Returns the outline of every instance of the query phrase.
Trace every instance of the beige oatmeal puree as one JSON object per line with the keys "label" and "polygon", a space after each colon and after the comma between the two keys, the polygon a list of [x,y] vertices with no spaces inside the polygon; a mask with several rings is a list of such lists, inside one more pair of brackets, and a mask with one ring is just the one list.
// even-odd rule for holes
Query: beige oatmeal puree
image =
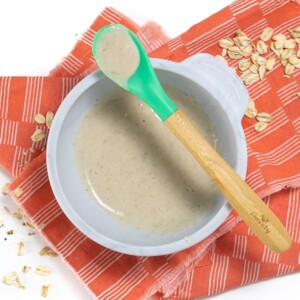
{"label": "beige oatmeal puree", "polygon": [[[122,222],[135,228],[159,234],[173,234],[193,225],[212,207],[217,191],[214,185],[192,156],[160,120],[154,115],[153,111],[136,97],[123,90],[119,95],[107,100],[101,100],[83,117],[75,139],[75,153],[77,165],[85,187],[91,197],[98,201],[101,206]],[[215,146],[216,140],[214,128],[207,117],[193,98],[173,89],[165,89],[169,95],[186,113],[199,131]]]}
{"label": "beige oatmeal puree", "polygon": [[124,87],[129,79],[135,72],[138,67],[140,62],[140,58],[139,53],[137,47],[128,33],[125,28],[116,26],[112,26],[104,31],[97,43],[97,50],[95,58],[102,70],[108,77],[112,79],[120,85]]}

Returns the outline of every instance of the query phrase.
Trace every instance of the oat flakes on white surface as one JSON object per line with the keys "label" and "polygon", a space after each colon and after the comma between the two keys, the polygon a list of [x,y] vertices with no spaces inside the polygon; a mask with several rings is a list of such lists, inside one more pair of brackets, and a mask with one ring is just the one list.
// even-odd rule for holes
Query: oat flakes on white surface
{"label": "oat flakes on white surface", "polygon": [[50,285],[43,285],[41,288],[41,297],[47,297]]}
{"label": "oat flakes on white surface", "polygon": [[52,269],[46,266],[42,266],[40,265],[35,268],[35,273],[38,275],[43,276],[47,276],[51,275],[52,271],[50,270]]}
{"label": "oat flakes on white surface", "polygon": [[21,282],[18,276],[17,272],[12,272],[5,275],[2,278],[2,282],[7,285],[12,285],[16,287],[21,289],[25,289],[25,287]]}
{"label": "oat flakes on white surface", "polygon": [[18,220],[23,220],[24,216],[23,211],[22,212],[21,208],[18,208],[16,211],[11,214],[12,216]]}
{"label": "oat flakes on white surface", "polygon": [[17,255],[19,256],[23,256],[24,254],[25,245],[23,245],[25,244],[21,241],[17,243],[18,248]]}
{"label": "oat flakes on white surface", "polygon": [[30,268],[29,266],[24,265],[21,270],[22,273],[28,273]]}
{"label": "oat flakes on white surface", "polygon": [[6,183],[6,185],[5,183],[3,187],[2,185],[2,195],[6,196],[7,195],[9,194],[6,192],[7,188],[9,185],[9,183]]}

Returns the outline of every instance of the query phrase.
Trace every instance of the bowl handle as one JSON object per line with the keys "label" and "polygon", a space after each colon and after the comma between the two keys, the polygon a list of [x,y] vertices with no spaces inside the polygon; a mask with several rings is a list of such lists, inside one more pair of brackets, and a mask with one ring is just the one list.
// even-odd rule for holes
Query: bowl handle
{"label": "bowl handle", "polygon": [[216,95],[216,98],[223,99],[222,103],[220,103],[225,111],[231,110],[240,121],[243,117],[249,102],[249,95],[247,89],[242,81],[233,70],[220,60],[209,54],[204,53],[194,55],[179,63],[188,69],[189,72],[195,72],[195,79],[199,74],[198,78],[202,86],[205,87],[212,96]]}

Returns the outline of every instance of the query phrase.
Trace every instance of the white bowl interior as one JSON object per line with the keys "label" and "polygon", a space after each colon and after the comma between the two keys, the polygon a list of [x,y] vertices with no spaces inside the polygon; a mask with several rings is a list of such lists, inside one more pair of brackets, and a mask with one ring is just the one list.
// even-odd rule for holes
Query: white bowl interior
{"label": "white bowl interior", "polygon": [[[73,91],[66,100],[57,114],[52,127],[53,132],[49,139],[47,157],[50,180],[56,198],[69,219],[83,232],[92,239],[105,246],[124,253],[139,255],[160,255],[174,252],[188,247],[189,243],[193,244],[206,237],[219,226],[230,212],[231,208],[220,194],[215,205],[196,225],[176,234],[168,235],[158,235],[139,231],[119,222],[105,211],[94,199],[90,198],[88,194],[84,189],[76,165],[74,151],[74,140],[76,131],[84,114],[98,101],[105,99],[119,89],[115,84],[105,77],[99,71],[91,75],[93,84],[87,84],[87,88],[83,91]],[[215,98],[203,87],[191,79],[179,74],[157,68],[157,74],[163,84],[179,89],[192,96],[198,101],[214,124],[222,151],[222,155],[235,169],[238,163],[238,155],[240,144],[226,113]],[[80,83],[84,89],[84,83]],[[188,245],[186,237],[189,238]]]}

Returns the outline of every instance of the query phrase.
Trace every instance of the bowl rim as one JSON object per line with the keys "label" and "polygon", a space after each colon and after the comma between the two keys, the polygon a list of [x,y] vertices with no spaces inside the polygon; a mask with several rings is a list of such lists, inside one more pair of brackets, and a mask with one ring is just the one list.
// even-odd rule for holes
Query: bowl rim
{"label": "bowl rim", "polygon": [[[64,193],[64,189],[59,180],[58,170],[56,164],[56,148],[57,143],[64,119],[67,115],[69,111],[82,93],[100,80],[105,77],[102,72],[98,70],[92,73],[83,79],[71,90],[62,103],[57,112],[53,121],[48,138],[46,157],[47,170],[50,184],[56,200],[67,217],[75,227],[88,237],[97,243],[112,250],[131,255],[153,256],[171,254],[188,248],[202,241],[213,233],[219,226],[223,224],[233,209],[227,201],[219,210],[210,221],[190,236],[173,242],[152,246],[147,246],[127,244],[107,237],[98,232],[94,229],[87,225],[72,207]],[[246,142],[243,130],[241,125],[234,128],[236,132],[242,139],[241,149],[242,155],[236,159],[241,161],[237,161],[237,165],[241,167],[237,171],[242,178],[245,178],[247,166],[247,161]],[[181,73],[178,63],[166,60],[158,59],[151,59],[154,68],[172,72]],[[191,59],[186,59],[186,66],[191,67]],[[231,71],[227,66],[224,72],[228,75]],[[200,55],[200,60],[207,59],[205,55]],[[181,75],[186,75],[184,68]],[[196,234],[197,239],[193,239]],[[184,64],[184,60],[181,64]]]}

